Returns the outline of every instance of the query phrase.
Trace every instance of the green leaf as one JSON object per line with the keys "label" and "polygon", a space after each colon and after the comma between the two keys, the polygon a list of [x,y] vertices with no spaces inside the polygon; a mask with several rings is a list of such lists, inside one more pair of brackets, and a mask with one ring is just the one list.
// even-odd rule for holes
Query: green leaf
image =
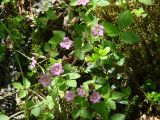
{"label": "green leaf", "polygon": [[74,52],[75,56],[79,58],[81,60],[83,60],[85,56],[83,51],[79,50],[78,50]]}
{"label": "green leaf", "polygon": [[106,56],[110,51],[110,47],[106,47],[105,49],[99,49],[99,54],[103,56]]}
{"label": "green leaf", "polygon": [[33,107],[34,106],[34,102],[31,100],[27,101],[26,100],[26,105],[27,109],[29,109]]}
{"label": "green leaf", "polygon": [[84,27],[86,26],[78,24],[77,24],[76,23],[73,27],[76,33],[78,34],[82,34],[84,32],[85,28]]}
{"label": "green leaf", "polygon": [[23,83],[24,87],[28,89],[29,88],[31,84],[29,80],[26,78],[24,78]]}
{"label": "green leaf", "polygon": [[45,43],[44,50],[46,52],[50,52],[51,51],[50,44],[49,43]]}
{"label": "green leaf", "polygon": [[107,100],[110,96],[110,91],[111,93],[110,86],[109,84],[106,85],[101,88],[101,96],[102,94],[103,98],[107,98]]}
{"label": "green leaf", "polygon": [[114,51],[116,48],[116,43],[113,41],[104,40],[103,42],[102,40],[102,46],[104,47],[108,46],[106,47],[110,47],[111,51]]}
{"label": "green leaf", "polygon": [[36,117],[38,117],[39,116],[41,111],[40,108],[41,107],[35,106],[36,107],[31,110],[31,114],[35,116]]}
{"label": "green leaf", "polygon": [[68,79],[72,79],[70,80],[74,79],[77,79],[81,77],[80,74],[79,74],[75,72],[71,73],[68,73],[67,75]]}
{"label": "green leaf", "polygon": [[109,116],[108,111],[104,102],[100,102],[98,103],[97,103],[92,106],[95,111],[96,109],[96,112],[100,114],[104,120],[107,120],[108,118],[108,114]]}
{"label": "green leaf", "polygon": [[92,61],[92,58],[91,57],[87,55],[85,58],[85,61],[90,62]]}
{"label": "green leaf", "polygon": [[85,119],[89,119],[91,117],[89,111],[85,110],[87,109],[82,109],[81,108],[80,113],[81,118]]}
{"label": "green leaf", "polygon": [[125,11],[119,15],[118,20],[118,27],[121,29],[123,29],[127,27],[132,24],[133,20],[133,17],[130,11],[128,10]]}
{"label": "green leaf", "polygon": [[98,0],[100,1],[96,2],[96,6],[98,6],[102,7],[110,5],[110,3],[106,0]]}
{"label": "green leaf", "polygon": [[135,13],[136,16],[139,17],[143,15],[144,15],[144,9],[142,8],[138,8],[140,9],[133,9],[132,12]]}
{"label": "green leaf", "polygon": [[78,37],[74,39],[73,45],[75,49],[80,49],[82,45],[82,36],[78,36]]}
{"label": "green leaf", "polygon": [[131,89],[132,88],[128,87],[123,91],[126,96],[129,96],[131,93]]}
{"label": "green leaf", "polygon": [[125,96],[122,92],[113,91],[112,93],[111,91],[111,97],[110,98],[114,100],[116,100],[120,99]]}
{"label": "green leaf", "polygon": [[75,80],[67,80],[67,85],[70,87],[75,87],[73,88],[77,87],[77,81]]}
{"label": "green leaf", "polygon": [[121,41],[125,43],[131,44],[136,43],[140,41],[140,37],[133,32],[121,32],[119,36]]}
{"label": "green leaf", "polygon": [[82,51],[87,52],[93,49],[93,45],[88,43],[84,44],[84,46],[82,47]]}
{"label": "green leaf", "polygon": [[24,90],[22,90],[20,91],[18,96],[21,98],[27,97],[26,96],[28,93],[28,91]]}
{"label": "green leaf", "polygon": [[70,0],[70,5],[72,6],[76,6],[77,4],[77,0]]}
{"label": "green leaf", "polygon": [[24,89],[24,88],[21,83],[17,82],[12,83],[13,85],[17,90]]}
{"label": "green leaf", "polygon": [[118,28],[114,25],[108,22],[104,22],[103,24],[105,32],[106,32],[108,36],[112,36],[113,37],[118,36],[119,32]]}
{"label": "green leaf", "polygon": [[50,53],[50,56],[54,58],[55,57],[59,55],[60,54],[56,51],[52,50]]}
{"label": "green leaf", "polygon": [[114,53],[114,56],[116,60],[116,64],[120,66],[122,66],[123,65],[125,61],[125,57],[123,57],[123,55],[117,52],[118,53]]}
{"label": "green leaf", "polygon": [[43,111],[46,107],[44,103],[42,102],[44,101],[40,102],[36,103],[36,104],[32,110],[31,109],[31,114],[35,116],[36,117],[38,117]]}
{"label": "green leaf", "polygon": [[96,24],[98,21],[97,17],[91,12],[88,13],[90,14],[86,13],[84,17],[85,18],[83,18],[85,22],[87,25],[88,26],[90,26],[91,24],[91,26]]}
{"label": "green leaf", "polygon": [[48,10],[46,13],[47,19],[52,20],[57,19],[57,17],[56,12],[52,10]]}
{"label": "green leaf", "polygon": [[62,31],[54,31],[53,34],[54,36],[50,39],[48,43],[50,43],[53,47],[57,47],[55,46],[60,43],[63,39],[65,35],[66,34]]}
{"label": "green leaf", "polygon": [[153,5],[154,1],[152,0],[139,0],[140,3],[147,5]]}
{"label": "green leaf", "polygon": [[113,114],[115,115],[111,116],[111,120],[125,120],[125,115],[124,114],[116,113],[118,114]]}
{"label": "green leaf", "polygon": [[43,102],[48,106],[49,110],[52,110],[55,104],[54,105],[54,101],[52,97],[53,96],[47,96],[45,101]]}
{"label": "green leaf", "polygon": [[80,112],[79,109],[74,108],[71,113],[72,114],[72,118],[75,119],[76,119],[80,116]]}
{"label": "green leaf", "polygon": [[93,53],[92,55],[92,59],[95,63],[99,58],[100,60],[100,55],[99,55],[95,53]]}
{"label": "green leaf", "polygon": [[107,99],[107,102],[106,103],[108,107],[109,105],[110,109],[115,110],[116,110],[116,102],[115,101],[111,99]]}
{"label": "green leaf", "polygon": [[53,109],[55,104],[53,103],[55,102],[50,102],[48,105],[49,110],[52,110]]}
{"label": "green leaf", "polygon": [[8,120],[11,119],[7,116],[3,114],[0,115],[0,120]]}

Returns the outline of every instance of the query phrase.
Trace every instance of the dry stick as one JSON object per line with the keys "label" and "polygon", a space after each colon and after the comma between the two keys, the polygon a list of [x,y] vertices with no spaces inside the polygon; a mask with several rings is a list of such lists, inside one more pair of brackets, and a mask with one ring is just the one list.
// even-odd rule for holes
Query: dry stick
{"label": "dry stick", "polygon": [[10,119],[18,115],[19,114],[23,113],[25,111],[21,111],[19,112],[18,112],[10,116],[9,119]]}

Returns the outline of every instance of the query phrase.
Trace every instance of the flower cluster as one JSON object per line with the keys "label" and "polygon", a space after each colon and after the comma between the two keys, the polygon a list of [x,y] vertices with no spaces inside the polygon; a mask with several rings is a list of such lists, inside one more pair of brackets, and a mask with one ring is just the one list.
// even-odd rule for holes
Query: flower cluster
{"label": "flower cluster", "polygon": [[70,37],[64,37],[62,42],[60,44],[61,47],[67,49],[67,50],[70,49],[71,45],[72,47],[73,41],[68,38]]}
{"label": "flower cluster", "polygon": [[[93,103],[101,102],[100,101],[101,97],[98,92],[93,92],[92,95],[89,96],[89,101]],[[74,100],[75,96],[75,93],[73,91],[69,90],[70,91],[66,91],[66,93],[65,97],[66,101],[70,102],[70,101]],[[82,85],[81,84],[80,88],[77,89],[77,95],[81,97],[83,97],[87,95],[86,91],[84,90]]]}
{"label": "flower cluster", "polygon": [[29,66],[28,67],[31,71],[34,67],[35,69],[35,66],[37,62],[33,56],[31,59],[31,62]]}
{"label": "flower cluster", "polygon": [[104,34],[104,27],[101,25],[97,24],[91,29],[93,30],[91,30],[93,35],[96,36],[103,36]]}
{"label": "flower cluster", "polygon": [[[50,72],[55,76],[57,76],[64,72],[64,71],[61,64],[57,63],[56,63],[51,67]],[[39,82],[40,83],[45,87],[49,86],[51,83],[51,78],[50,74],[44,74],[40,77]]]}
{"label": "flower cluster", "polygon": [[78,0],[78,5],[82,5],[85,6],[88,2],[89,4],[89,0]]}

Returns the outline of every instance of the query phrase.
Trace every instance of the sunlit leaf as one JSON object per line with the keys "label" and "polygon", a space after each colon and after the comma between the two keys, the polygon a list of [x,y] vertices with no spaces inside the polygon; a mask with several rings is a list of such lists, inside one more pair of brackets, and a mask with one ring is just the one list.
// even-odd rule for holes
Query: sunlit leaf
{"label": "sunlit leaf", "polygon": [[111,97],[110,98],[114,100],[116,100],[120,99],[125,96],[122,92],[114,91],[112,92],[111,93]]}
{"label": "sunlit leaf", "polygon": [[24,87],[28,89],[29,88],[31,84],[29,80],[26,78],[24,78],[23,83]]}
{"label": "sunlit leaf", "polygon": [[70,78],[68,79],[76,79],[80,78],[80,74],[79,74],[75,72],[73,73],[69,73],[66,75]]}
{"label": "sunlit leaf", "polygon": [[11,119],[7,116],[3,114],[0,115],[0,120],[8,120]]}
{"label": "sunlit leaf", "polygon": [[116,102],[115,101],[111,99],[107,99],[106,103],[109,108],[110,106],[110,109],[115,110],[116,110]]}
{"label": "sunlit leaf", "polygon": [[24,90],[22,90],[20,91],[18,96],[21,98],[27,97],[26,96],[28,93],[28,91]]}
{"label": "sunlit leaf", "polygon": [[110,5],[109,1],[107,0],[99,0],[96,2],[96,6],[98,6],[102,7]]}
{"label": "sunlit leaf", "polygon": [[116,113],[118,114],[114,114],[113,117],[112,115],[110,120],[125,120],[125,115],[124,114]]}
{"label": "sunlit leaf", "polygon": [[154,1],[155,0],[139,0],[140,3],[147,5],[153,5]]}
{"label": "sunlit leaf", "polygon": [[67,80],[67,85],[70,87],[75,87],[73,88],[77,87],[77,81],[75,80]]}
{"label": "sunlit leaf", "polygon": [[12,83],[13,85],[17,90],[24,89],[24,88],[21,83],[17,82]]}

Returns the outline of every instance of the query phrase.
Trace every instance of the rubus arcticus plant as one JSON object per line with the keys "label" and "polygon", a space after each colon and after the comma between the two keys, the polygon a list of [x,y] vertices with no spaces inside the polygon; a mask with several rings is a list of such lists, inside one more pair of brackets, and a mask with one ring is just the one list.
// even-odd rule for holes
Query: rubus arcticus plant
{"label": "rubus arcticus plant", "polygon": [[[123,87],[119,84],[119,80],[123,80],[123,74],[115,72],[117,66],[123,66],[125,59],[122,53],[118,51],[116,43],[122,42],[126,44],[131,44],[139,42],[140,40],[139,36],[135,33],[131,31],[127,31],[127,29],[133,22],[133,16],[130,10],[125,10],[124,12],[120,13],[115,24],[102,20],[96,16],[95,11],[97,7],[106,7],[110,5],[109,1],[105,0],[71,0],[69,1],[57,0],[52,3],[46,0],[41,6],[45,7],[40,9],[40,12],[37,16],[37,13],[33,14],[34,17],[31,20],[33,24],[32,32],[31,36],[32,40],[30,54],[26,54],[16,42],[16,37],[12,36],[13,30],[11,33],[3,21],[0,22],[0,30],[6,32],[14,43],[14,52],[16,52],[16,58],[20,56],[25,58],[28,65],[25,70],[21,66],[21,62],[25,62],[16,59],[22,75],[20,83],[19,81],[13,82],[13,85],[16,90],[17,100],[19,100],[19,108],[25,116],[27,120],[36,118],[37,119],[49,120],[55,119],[59,120],[63,119],[67,120],[76,119],[85,119],[124,120],[125,118],[129,97],[131,93],[131,89],[125,86]],[[15,116],[8,117],[4,115],[0,115],[0,118],[3,117],[10,119]],[[121,111],[117,110],[119,106],[124,108]],[[2,61],[4,54],[0,53],[1,57],[0,61]],[[4,48],[2,44],[0,48]]]}

